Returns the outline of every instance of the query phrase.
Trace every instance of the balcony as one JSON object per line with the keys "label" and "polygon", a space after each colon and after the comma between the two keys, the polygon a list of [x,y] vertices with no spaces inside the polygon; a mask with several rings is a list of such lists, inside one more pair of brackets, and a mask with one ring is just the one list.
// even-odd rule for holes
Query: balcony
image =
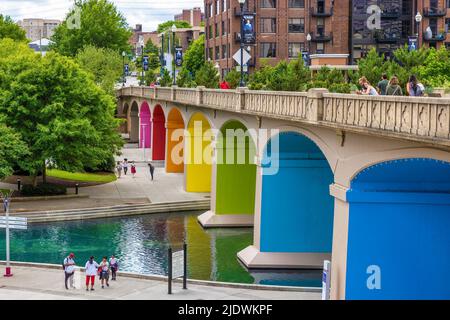
{"label": "balcony", "polygon": [[424,34],[423,39],[427,42],[441,42],[446,40],[447,33],[440,33],[435,35],[434,35],[430,38]]}
{"label": "balcony", "polygon": [[401,13],[400,10],[396,9],[398,10],[394,10],[388,11],[386,10],[382,11],[381,15],[381,19],[386,19],[384,20],[393,19],[397,19],[401,17]]}
{"label": "balcony", "polygon": [[314,42],[322,42],[320,43],[328,42],[332,41],[333,37],[333,33],[327,34],[324,31],[323,33],[311,34],[311,41]]}
{"label": "balcony", "polygon": [[394,33],[390,34],[386,33],[378,33],[380,34],[375,34],[374,39],[375,37],[376,42],[382,44],[395,44],[399,42],[399,40],[401,40],[400,36]]}
{"label": "balcony", "polygon": [[447,12],[447,10],[446,9],[436,8],[424,8],[424,10],[423,15],[426,17],[442,17],[446,16]]}
{"label": "balcony", "polygon": [[310,8],[311,16],[314,17],[331,17],[333,14],[333,8],[327,10],[326,8],[316,8],[312,7]]}

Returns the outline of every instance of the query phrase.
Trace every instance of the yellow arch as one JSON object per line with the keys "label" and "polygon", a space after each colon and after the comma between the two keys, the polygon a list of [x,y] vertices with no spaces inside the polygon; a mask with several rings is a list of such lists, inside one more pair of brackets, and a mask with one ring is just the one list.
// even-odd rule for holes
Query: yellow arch
{"label": "yellow arch", "polygon": [[188,124],[185,141],[186,145],[185,152],[186,150],[186,191],[191,192],[211,192],[212,155],[212,147],[211,143],[213,136],[210,124],[204,115],[200,113],[195,113],[191,118]]}

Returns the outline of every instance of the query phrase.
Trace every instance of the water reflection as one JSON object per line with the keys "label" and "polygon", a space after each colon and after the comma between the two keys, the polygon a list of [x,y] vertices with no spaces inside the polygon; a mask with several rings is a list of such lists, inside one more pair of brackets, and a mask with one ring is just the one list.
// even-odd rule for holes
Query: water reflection
{"label": "water reflection", "polygon": [[[103,256],[114,254],[118,257],[122,271],[136,272],[144,274],[167,275],[167,250],[169,245],[178,250],[185,240],[188,246],[188,269],[189,277],[195,279],[247,283],[254,283],[278,285],[320,286],[320,271],[248,271],[237,260],[236,253],[251,244],[253,236],[250,228],[203,230],[197,221],[198,212],[180,214],[162,214],[125,218],[110,218],[106,219],[31,225],[27,231],[11,231],[11,260],[60,264],[69,252],[75,252],[77,265],[83,266],[91,254],[98,260]],[[0,234],[0,259],[5,258],[5,249],[4,230]]]}

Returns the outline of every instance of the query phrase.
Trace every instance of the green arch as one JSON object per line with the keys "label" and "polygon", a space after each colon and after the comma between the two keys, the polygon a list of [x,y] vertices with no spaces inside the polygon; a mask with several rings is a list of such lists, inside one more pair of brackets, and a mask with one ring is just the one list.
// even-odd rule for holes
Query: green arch
{"label": "green arch", "polygon": [[[217,155],[216,188],[216,193],[215,214],[219,215],[232,214],[254,214],[256,180],[256,166],[254,159],[256,152],[255,144],[250,136],[246,127],[240,121],[232,120],[225,123],[222,127],[219,134],[216,147]],[[238,132],[246,134],[240,137],[233,134]],[[234,133],[230,132],[233,135],[227,135],[227,130],[233,130]]]}

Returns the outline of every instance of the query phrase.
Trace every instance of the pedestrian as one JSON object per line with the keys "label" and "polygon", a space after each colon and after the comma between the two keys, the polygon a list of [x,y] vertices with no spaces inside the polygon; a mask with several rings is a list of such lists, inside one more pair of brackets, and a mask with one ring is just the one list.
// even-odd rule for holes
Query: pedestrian
{"label": "pedestrian", "polygon": [[63,264],[64,268],[65,278],[65,287],[68,291],[69,288],[67,283],[69,280],[70,286],[70,288],[75,288],[74,285],[74,281],[75,263],[74,259],[75,257],[74,253],[70,253],[64,260]]}
{"label": "pedestrian", "polygon": [[393,76],[390,81],[388,86],[386,89],[386,95],[393,96],[402,96],[403,94],[401,86],[399,85],[399,81],[397,77],[395,76]]}
{"label": "pedestrian", "polygon": [[366,77],[363,77],[359,79],[359,84],[360,84],[362,88],[361,90],[356,93],[362,95],[367,95],[378,96],[378,94],[375,88],[372,86],[370,84]]}
{"label": "pedestrian", "polygon": [[118,262],[114,255],[112,255],[109,261],[109,266],[110,264],[112,278],[111,279],[112,281],[116,281],[116,274],[117,272],[119,267]]}
{"label": "pedestrian", "polygon": [[378,91],[380,95],[386,95],[386,90],[389,83],[388,77],[386,73],[384,73],[383,72],[381,81],[378,82],[377,87],[379,91]]}
{"label": "pedestrian", "polygon": [[155,167],[151,164],[153,163],[150,163],[148,164],[151,177],[152,182],[154,179],[154,175]]}
{"label": "pedestrian", "polygon": [[91,256],[88,261],[87,261],[85,266],[86,280],[86,291],[89,291],[89,281],[91,284],[91,291],[94,291],[94,287],[95,277],[97,273],[97,271],[99,267],[98,263],[94,260],[94,256]]}
{"label": "pedestrian", "polygon": [[127,175],[128,169],[129,163],[128,165],[128,160],[129,159],[125,158],[122,165],[125,177]]}
{"label": "pedestrian", "polygon": [[136,172],[136,167],[134,163],[134,160],[131,164],[131,173],[133,177],[134,178],[135,178]]}
{"label": "pedestrian", "polygon": [[424,91],[425,89],[422,83],[420,83],[415,75],[411,75],[409,78],[406,88],[407,92],[409,96],[422,96],[424,95]]}
{"label": "pedestrian", "polygon": [[102,288],[103,290],[105,282],[108,288],[109,286],[109,264],[106,256],[104,256],[101,263],[100,264],[100,276]]}
{"label": "pedestrian", "polygon": [[231,87],[228,82],[224,80],[224,82],[223,80],[220,84],[220,89],[231,89]]}
{"label": "pedestrian", "polygon": [[117,174],[118,178],[121,178],[123,167],[122,168],[122,163],[119,161],[118,160],[116,167]]}

